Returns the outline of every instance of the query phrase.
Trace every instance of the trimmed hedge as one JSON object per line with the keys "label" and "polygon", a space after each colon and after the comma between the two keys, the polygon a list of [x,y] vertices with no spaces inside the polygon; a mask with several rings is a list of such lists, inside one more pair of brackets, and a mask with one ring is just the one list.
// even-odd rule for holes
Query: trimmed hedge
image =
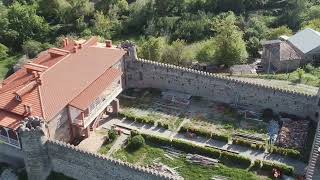
{"label": "trimmed hedge", "polygon": [[273,154],[277,154],[286,156],[296,159],[300,159],[301,157],[301,153],[297,150],[286,148],[279,147],[275,146],[272,146],[268,148],[268,151]]}
{"label": "trimmed hedge", "polygon": [[188,128],[183,126],[182,126],[179,131],[179,133],[183,133],[190,132],[197,134],[197,135],[205,137],[210,138],[221,141],[228,142],[229,138],[229,136],[227,135],[218,134],[214,134],[214,133],[199,129]]}
{"label": "trimmed hedge", "polygon": [[232,142],[232,144],[240,145],[241,146],[245,146],[253,149],[260,150],[264,151],[266,149],[266,145],[264,144],[256,144],[250,141],[244,139],[236,138],[238,139],[233,139]]}
{"label": "trimmed hedge", "polygon": [[169,129],[169,124],[164,123],[160,122],[158,122],[157,125],[157,127],[166,128],[164,129]]}
{"label": "trimmed hedge", "polygon": [[119,117],[124,118],[124,117],[129,120],[136,121],[140,123],[148,124],[153,125],[154,125],[155,121],[155,120],[150,117],[146,116],[137,116],[130,112],[119,112],[118,115]]}
{"label": "trimmed hedge", "polygon": [[294,167],[279,163],[272,162],[270,161],[265,161],[257,160],[254,162],[254,166],[255,166],[262,169],[262,170],[271,171],[272,171],[273,168],[275,168],[281,171],[285,174],[288,175],[292,175],[294,171]]}
{"label": "trimmed hedge", "polygon": [[[187,142],[175,139],[174,138],[171,142],[169,139],[151,135],[147,134],[140,134],[145,138],[146,142],[162,146],[170,146],[176,149],[183,151],[187,153],[192,153],[201,155],[206,156],[212,158],[224,160],[238,164],[245,165],[243,166],[248,166],[251,164],[251,160],[248,158],[235,154],[227,152],[223,152],[220,150],[208,147],[199,146],[192,143]],[[137,134],[137,132],[132,131],[132,136]]]}
{"label": "trimmed hedge", "polygon": [[143,117],[136,116],[135,119],[135,121],[146,124],[154,125],[155,121],[151,118],[147,116],[141,116]]}
{"label": "trimmed hedge", "polygon": [[206,156],[213,158],[219,158],[221,155],[221,151],[212,148],[199,146],[191,143],[186,142],[179,140],[173,139],[171,143],[174,148],[181,150],[188,153],[193,153],[201,155]]}
{"label": "trimmed hedge", "polygon": [[221,157],[222,160],[224,161],[231,162],[242,165],[248,167],[251,165],[251,160],[249,158],[236,154],[235,154],[228,152],[222,152]]}

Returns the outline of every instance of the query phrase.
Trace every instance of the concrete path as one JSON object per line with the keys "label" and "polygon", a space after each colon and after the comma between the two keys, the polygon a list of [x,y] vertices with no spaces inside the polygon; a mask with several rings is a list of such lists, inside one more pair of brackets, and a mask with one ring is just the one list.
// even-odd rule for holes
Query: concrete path
{"label": "concrete path", "polygon": [[299,174],[303,174],[304,170],[307,165],[306,163],[297,160],[282,156],[273,154],[268,154],[263,151],[256,150],[249,148],[241,146],[235,145],[230,145],[224,142],[198,136],[192,139],[188,138],[183,134],[174,132],[167,129],[157,127],[143,124],[130,121],[126,120],[115,119],[111,119],[101,126],[104,128],[109,129],[113,125],[118,125],[130,129],[134,130],[138,130],[144,133],[152,135],[171,139],[174,138],[196,144],[202,146],[208,145],[211,146],[228,150],[239,152],[240,155],[247,157],[253,160],[259,159],[262,160],[267,160],[284,163],[292,166],[295,168],[295,172]]}
{"label": "concrete path", "polygon": [[105,135],[101,134],[103,133],[95,132],[91,132],[89,137],[80,142],[81,143],[77,146],[80,148],[91,152],[98,152],[98,151],[102,145],[105,139]]}
{"label": "concrete path", "polygon": [[110,157],[110,155],[120,149],[125,142],[128,137],[129,136],[122,133],[116,140],[106,155],[108,157]]}

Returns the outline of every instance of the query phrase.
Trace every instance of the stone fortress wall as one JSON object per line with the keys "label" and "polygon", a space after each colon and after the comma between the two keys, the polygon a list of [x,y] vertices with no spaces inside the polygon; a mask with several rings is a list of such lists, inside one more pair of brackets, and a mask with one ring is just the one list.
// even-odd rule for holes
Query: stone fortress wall
{"label": "stone fortress wall", "polygon": [[148,179],[152,180],[169,179],[178,179],[169,175],[157,172],[148,168],[134,165],[121,161],[108,158],[99,154],[89,152],[69,144],[56,140],[49,140],[46,131],[46,126],[40,118],[36,117],[30,117],[25,120],[20,131],[21,136],[22,150],[24,161],[28,176],[28,179],[33,180],[45,180],[52,170],[54,171],[79,180],[103,180],[107,179],[124,180],[135,180]]}
{"label": "stone fortress wall", "polygon": [[232,104],[237,104],[256,111],[260,111],[266,108],[270,108],[277,112],[284,112],[302,117],[306,117],[308,116],[313,119],[316,119],[317,106],[316,106],[318,99],[317,95],[306,94],[292,90],[282,89],[266,85],[252,83],[229,77],[190,69],[151,61],[137,58],[139,59],[133,60],[131,59],[126,61],[126,84],[127,88],[149,88],[147,87],[173,90],[191,94],[192,95],[205,97],[214,101]]}

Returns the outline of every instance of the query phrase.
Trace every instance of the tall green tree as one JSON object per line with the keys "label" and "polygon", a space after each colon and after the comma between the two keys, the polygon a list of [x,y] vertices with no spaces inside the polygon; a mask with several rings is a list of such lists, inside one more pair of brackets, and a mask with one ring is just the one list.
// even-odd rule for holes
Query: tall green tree
{"label": "tall green tree", "polygon": [[159,38],[152,37],[145,41],[139,49],[138,47],[138,51],[139,57],[140,57],[154,61],[160,61],[161,59],[162,51],[166,43],[164,38],[158,37]]}
{"label": "tall green tree", "polygon": [[99,12],[99,11],[94,14],[94,21],[93,32],[98,35],[105,38],[111,38],[111,31],[112,25],[109,18],[102,13],[104,12]]}
{"label": "tall green tree", "polygon": [[8,29],[11,33],[12,34],[16,35],[13,39],[15,44],[15,48],[17,48],[21,47],[22,43],[28,39],[32,39],[40,41],[45,41],[48,37],[49,30],[49,26],[48,24],[43,17],[37,15],[36,12],[36,6],[34,5],[23,5],[19,3],[14,3],[13,5],[9,7],[8,14]]}
{"label": "tall green tree", "polygon": [[227,12],[229,13],[224,13],[218,16],[214,21],[212,30],[216,32],[215,41],[216,48],[214,56],[216,62],[221,65],[225,65],[229,67],[235,64],[242,64],[247,62],[248,53],[247,52],[245,43],[243,39],[243,33],[236,24],[236,18],[233,12]]}
{"label": "tall green tree", "polygon": [[181,65],[183,64],[185,60],[182,55],[185,46],[185,42],[183,40],[179,40],[179,39],[175,41],[169,46],[166,46],[163,50],[162,56],[161,57],[161,61],[165,63],[173,64],[177,65]]}

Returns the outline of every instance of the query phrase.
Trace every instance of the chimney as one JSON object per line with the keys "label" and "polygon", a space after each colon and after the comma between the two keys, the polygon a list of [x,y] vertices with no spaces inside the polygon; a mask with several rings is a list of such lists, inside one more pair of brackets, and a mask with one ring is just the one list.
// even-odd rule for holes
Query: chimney
{"label": "chimney", "polygon": [[105,41],[106,45],[107,48],[111,48],[112,46],[112,41],[111,40],[107,40]]}
{"label": "chimney", "polygon": [[78,46],[74,46],[73,48],[73,52],[76,53],[77,53],[78,48],[76,47]]}
{"label": "chimney", "polygon": [[30,114],[32,113],[32,107],[30,105],[26,105],[25,103],[24,107],[25,113],[29,115]]}
{"label": "chimney", "polygon": [[66,39],[63,39],[63,47],[66,47],[67,46],[66,41]]}
{"label": "chimney", "polygon": [[82,43],[79,44],[79,49],[82,49]]}
{"label": "chimney", "polygon": [[66,46],[69,44],[69,39],[67,38],[65,38]]}

